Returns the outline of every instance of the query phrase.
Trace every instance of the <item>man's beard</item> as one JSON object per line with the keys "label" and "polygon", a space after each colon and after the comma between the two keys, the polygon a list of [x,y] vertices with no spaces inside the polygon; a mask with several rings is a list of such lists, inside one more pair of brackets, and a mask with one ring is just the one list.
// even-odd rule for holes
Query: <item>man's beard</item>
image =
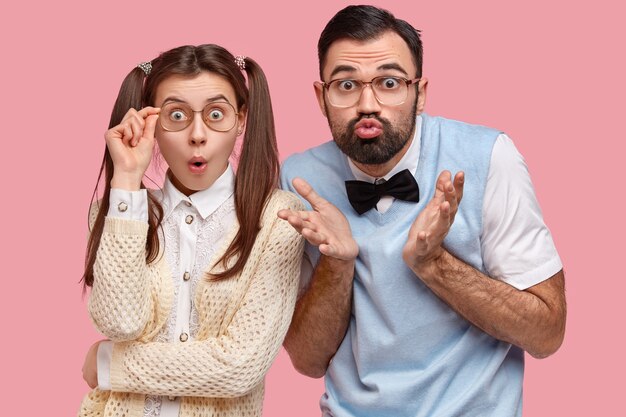
{"label": "man's beard", "polygon": [[[347,126],[340,126],[328,118],[329,124],[334,140],[341,151],[352,160],[358,163],[369,165],[376,165],[386,163],[402,150],[411,137],[415,127],[416,119],[416,111],[417,99],[408,118],[399,122],[395,128],[391,124],[387,119],[372,115],[363,115],[350,121]],[[355,125],[361,120],[367,118],[375,119],[381,123],[384,131],[377,137],[369,139],[361,139],[354,132]],[[327,108],[327,116],[329,113]]]}

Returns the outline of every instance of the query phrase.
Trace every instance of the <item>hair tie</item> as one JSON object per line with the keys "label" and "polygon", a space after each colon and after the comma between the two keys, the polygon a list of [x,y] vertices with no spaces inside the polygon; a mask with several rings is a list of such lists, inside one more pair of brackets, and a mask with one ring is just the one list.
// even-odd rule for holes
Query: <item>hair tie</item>
{"label": "hair tie", "polygon": [[239,68],[239,69],[243,71],[245,68],[245,62],[246,56],[240,55],[239,55],[235,57],[235,62]]}
{"label": "hair tie", "polygon": [[138,68],[142,69],[146,76],[148,76],[150,73],[152,69],[152,65],[150,61],[146,62],[142,62],[137,65]]}

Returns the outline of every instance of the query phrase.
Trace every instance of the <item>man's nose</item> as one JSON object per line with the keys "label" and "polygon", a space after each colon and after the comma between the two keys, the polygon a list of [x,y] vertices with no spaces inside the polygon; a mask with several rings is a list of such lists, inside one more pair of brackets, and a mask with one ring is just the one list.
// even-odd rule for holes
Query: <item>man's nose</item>
{"label": "man's nose", "polygon": [[357,103],[357,109],[358,113],[363,114],[378,114],[381,110],[380,104],[376,98],[371,84],[364,85],[358,102]]}

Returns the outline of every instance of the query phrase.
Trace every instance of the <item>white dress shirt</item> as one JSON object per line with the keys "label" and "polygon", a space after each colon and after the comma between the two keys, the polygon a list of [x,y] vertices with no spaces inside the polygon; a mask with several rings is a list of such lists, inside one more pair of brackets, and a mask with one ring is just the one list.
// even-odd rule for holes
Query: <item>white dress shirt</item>
{"label": "white dress shirt", "polygon": [[[504,281],[518,289],[523,290],[539,283],[555,274],[563,267],[551,235],[544,222],[525,161],[507,134],[499,134],[494,145],[485,190],[482,214],[483,220],[483,228],[480,240],[484,265],[489,276]],[[396,165],[383,178],[387,180],[400,171],[407,169],[412,173],[416,172],[420,154],[422,117],[417,116],[415,133],[411,144],[406,153]],[[302,267],[300,292],[301,296],[311,280],[313,266],[306,256]],[[378,179],[363,172],[347,157],[350,169],[356,179],[373,183]],[[383,196],[375,208],[382,213],[387,211],[395,199],[390,196]]]}

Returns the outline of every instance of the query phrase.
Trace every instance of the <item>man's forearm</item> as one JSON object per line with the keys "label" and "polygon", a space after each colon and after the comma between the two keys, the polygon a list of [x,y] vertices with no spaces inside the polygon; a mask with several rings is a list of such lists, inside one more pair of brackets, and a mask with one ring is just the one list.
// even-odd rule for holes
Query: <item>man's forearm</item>
{"label": "man's forearm", "polygon": [[535,357],[540,358],[547,357],[558,349],[562,342],[565,328],[566,308],[564,292],[564,278],[562,270],[550,278],[526,290],[519,290],[501,281],[493,280],[445,251],[440,257],[426,265],[411,266],[413,270],[434,293],[464,318],[493,337],[513,344],[522,348]]}
{"label": "man's forearm", "polygon": [[296,305],[291,325],[284,342],[284,346],[288,353],[295,368],[301,373],[311,377],[318,378],[324,375],[330,361],[336,352],[346,333],[350,318],[352,299],[352,287],[354,271],[354,261],[343,261],[322,255],[313,275],[311,283],[304,295],[299,299]]}

